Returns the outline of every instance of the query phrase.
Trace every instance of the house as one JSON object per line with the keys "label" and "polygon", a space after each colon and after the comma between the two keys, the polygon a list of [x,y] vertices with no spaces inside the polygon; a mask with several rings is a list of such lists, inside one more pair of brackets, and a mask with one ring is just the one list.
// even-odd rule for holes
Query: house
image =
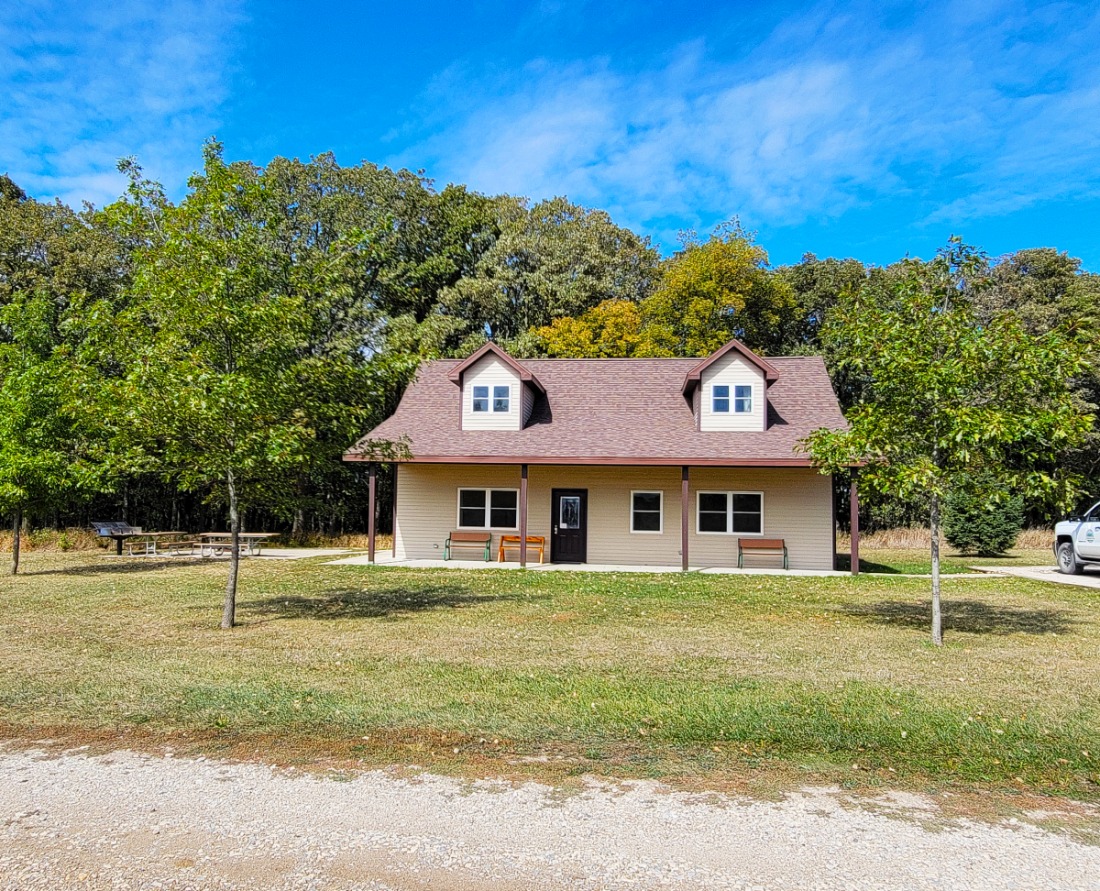
{"label": "house", "polygon": [[345,460],[371,462],[372,497],[378,456],[372,453],[371,442],[405,440],[409,451],[395,472],[394,559],[439,559],[452,531],[487,533],[494,560],[501,535],[515,535],[521,563],[527,565],[530,536],[543,536],[552,562],[730,568],[738,563],[739,542],[783,539],[792,569],[831,570],[835,565],[835,510],[831,478],[816,471],[797,444],[814,429],[843,427],[845,422],[823,362],[819,357],[762,358],[734,340],[705,359],[516,359],[491,342],[464,360],[441,360],[424,363],[393,415],[347,452]]}

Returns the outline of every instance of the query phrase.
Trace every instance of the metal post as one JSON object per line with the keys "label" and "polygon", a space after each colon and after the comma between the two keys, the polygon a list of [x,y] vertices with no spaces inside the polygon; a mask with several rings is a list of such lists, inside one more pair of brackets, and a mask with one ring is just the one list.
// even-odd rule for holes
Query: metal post
{"label": "metal post", "polygon": [[369,484],[368,507],[369,512],[368,525],[368,562],[374,565],[375,561],[376,533],[376,497],[377,475],[377,466],[375,462],[369,462]]}
{"label": "metal post", "polygon": [[687,572],[689,568],[689,468],[685,464],[682,468],[681,491],[681,539],[682,571]]}
{"label": "metal post", "polygon": [[850,490],[850,540],[851,544],[850,569],[852,575],[857,575],[859,571],[859,502],[856,475],[853,469]]}
{"label": "metal post", "polygon": [[521,474],[519,500],[520,564],[521,568],[525,568],[527,564],[527,531],[528,497],[528,465],[524,463],[521,467]]}

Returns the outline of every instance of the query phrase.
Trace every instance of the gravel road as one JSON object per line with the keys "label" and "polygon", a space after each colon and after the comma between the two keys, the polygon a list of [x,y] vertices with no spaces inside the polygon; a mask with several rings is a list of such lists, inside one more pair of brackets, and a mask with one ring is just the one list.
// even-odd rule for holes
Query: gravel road
{"label": "gravel road", "polygon": [[342,779],[300,774],[263,766],[118,753],[94,758],[74,752],[60,756],[0,747],[0,889],[371,889],[506,889],[811,889],[815,891],[879,889],[1024,889],[1028,891],[1100,889],[1100,850],[1015,821],[995,826],[957,821],[937,827],[933,805],[917,796],[897,794],[847,807],[830,790],[806,790],[777,803],[673,792],[653,783],[610,785],[593,782],[574,794],[539,786],[421,776],[411,779],[377,771]]}

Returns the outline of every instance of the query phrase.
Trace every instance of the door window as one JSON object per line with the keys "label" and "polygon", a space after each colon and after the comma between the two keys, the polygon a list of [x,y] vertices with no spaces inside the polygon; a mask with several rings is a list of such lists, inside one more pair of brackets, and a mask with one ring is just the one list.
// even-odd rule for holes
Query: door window
{"label": "door window", "polygon": [[580,529],[581,503],[581,498],[578,496],[563,496],[560,498],[559,517],[559,527],[562,529]]}

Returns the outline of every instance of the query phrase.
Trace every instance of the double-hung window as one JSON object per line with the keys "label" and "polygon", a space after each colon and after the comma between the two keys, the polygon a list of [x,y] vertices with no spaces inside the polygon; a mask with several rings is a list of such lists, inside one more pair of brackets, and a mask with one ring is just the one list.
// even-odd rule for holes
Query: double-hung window
{"label": "double-hung window", "polygon": [[472,389],[472,396],[473,400],[472,407],[474,413],[489,412],[489,386],[474,386]]}
{"label": "double-hung window", "polygon": [[763,516],[762,493],[756,492],[699,492],[697,502],[697,531],[701,534],[721,534],[758,535],[763,533]]}
{"label": "double-hung window", "polygon": [[458,490],[458,526],[462,528],[483,529],[514,529],[518,527],[518,491],[513,489],[479,489],[463,488]]}
{"label": "double-hung window", "polygon": [[728,413],[730,410],[730,387],[727,385],[715,385],[712,389],[712,409],[714,413]]}
{"label": "double-hung window", "polygon": [[734,413],[752,413],[752,385],[736,385],[734,388]]}
{"label": "double-hung window", "polygon": [[632,491],[631,496],[631,524],[630,528],[632,533],[661,533],[663,529],[663,491]]}
{"label": "double-hung window", "polygon": [[493,387],[493,412],[498,413],[507,413],[510,409],[510,386],[506,385],[498,385]]}

